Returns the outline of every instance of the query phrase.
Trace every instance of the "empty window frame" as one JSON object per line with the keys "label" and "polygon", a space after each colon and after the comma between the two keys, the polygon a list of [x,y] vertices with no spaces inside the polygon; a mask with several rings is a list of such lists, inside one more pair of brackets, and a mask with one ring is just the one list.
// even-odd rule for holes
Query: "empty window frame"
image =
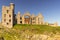
{"label": "empty window frame", "polygon": [[6,14],[4,14],[4,17],[6,17]]}
{"label": "empty window frame", "polygon": [[9,11],[10,10],[7,10],[7,14]]}
{"label": "empty window frame", "polygon": [[9,23],[6,24],[9,25]]}
{"label": "empty window frame", "polygon": [[11,19],[9,19],[9,22],[11,22]]}
{"label": "empty window frame", "polygon": [[20,17],[20,20],[22,20],[22,17]]}
{"label": "empty window frame", "polygon": [[11,17],[11,15],[8,16]]}
{"label": "empty window frame", "polygon": [[22,21],[19,22],[22,24]]}

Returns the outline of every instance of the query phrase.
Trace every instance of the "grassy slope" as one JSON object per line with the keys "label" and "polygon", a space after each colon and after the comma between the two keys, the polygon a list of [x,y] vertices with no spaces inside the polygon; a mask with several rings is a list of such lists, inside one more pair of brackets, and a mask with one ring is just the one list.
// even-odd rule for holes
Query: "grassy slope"
{"label": "grassy slope", "polygon": [[2,37],[6,40],[20,40],[21,38],[24,39],[24,37],[22,38],[21,36],[24,34],[29,34],[30,35],[31,33],[31,36],[33,32],[35,34],[36,33],[40,33],[38,34],[42,33],[45,34],[43,33],[48,33],[48,34],[52,32],[55,34],[56,32],[60,32],[60,27],[52,27],[45,25],[31,25],[23,24],[25,25],[20,24],[16,24],[12,29],[4,28],[0,28],[0,37]]}
{"label": "grassy slope", "polygon": [[22,25],[23,24],[20,25],[18,24],[13,27],[16,29],[24,30],[28,30],[37,31],[38,33],[49,32],[54,32],[52,33],[60,32],[60,27],[53,27],[45,25],[30,25],[26,24]]}

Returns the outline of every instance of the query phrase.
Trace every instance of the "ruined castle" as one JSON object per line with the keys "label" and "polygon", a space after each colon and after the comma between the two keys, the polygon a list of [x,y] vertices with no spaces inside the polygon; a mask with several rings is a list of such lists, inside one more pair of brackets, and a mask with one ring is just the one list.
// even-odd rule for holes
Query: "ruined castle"
{"label": "ruined castle", "polygon": [[2,25],[6,27],[11,28],[15,25],[13,24],[30,24],[43,25],[56,26],[57,26],[57,23],[49,24],[48,22],[44,22],[44,18],[42,14],[39,13],[36,17],[33,13],[32,15],[28,12],[24,13],[26,14],[21,15],[21,13],[19,11],[18,14],[14,14],[15,5],[12,3],[10,3],[10,6],[2,6]]}

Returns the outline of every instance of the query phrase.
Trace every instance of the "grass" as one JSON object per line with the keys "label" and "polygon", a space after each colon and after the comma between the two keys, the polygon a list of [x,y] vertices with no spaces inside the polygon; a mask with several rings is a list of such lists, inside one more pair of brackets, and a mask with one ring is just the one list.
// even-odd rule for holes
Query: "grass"
{"label": "grass", "polygon": [[56,32],[60,32],[60,27],[53,27],[45,25],[36,25],[26,24],[22,25],[24,24],[16,24],[14,27],[14,29],[25,30],[30,30],[31,32],[31,30],[35,32],[36,31],[39,33],[49,32],[47,33],[51,32],[55,33]]}
{"label": "grass", "polygon": [[3,37],[4,39],[5,40],[20,40],[26,38],[22,35],[27,35],[40,34],[50,34],[52,32],[54,34],[56,34],[58,31],[60,34],[60,27],[53,27],[45,25],[37,25],[25,24],[18,24],[14,25],[14,27],[10,29],[8,28],[0,28],[0,37]]}

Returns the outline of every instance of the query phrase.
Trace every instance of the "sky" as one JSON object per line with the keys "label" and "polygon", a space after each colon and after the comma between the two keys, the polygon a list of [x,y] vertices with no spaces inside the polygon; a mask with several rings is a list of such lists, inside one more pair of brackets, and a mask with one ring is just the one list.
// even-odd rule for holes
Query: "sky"
{"label": "sky", "polygon": [[2,16],[1,18],[2,14],[2,7],[3,5],[8,6],[11,4],[9,3],[14,3],[15,5],[15,14],[17,14],[19,10],[20,11],[22,15],[23,14],[26,12],[30,12],[30,14],[33,14],[38,15],[39,13],[43,13],[42,14],[44,17],[44,21],[46,22],[53,23],[58,22],[58,25],[60,25],[60,0],[0,0],[0,22],[1,20]]}

